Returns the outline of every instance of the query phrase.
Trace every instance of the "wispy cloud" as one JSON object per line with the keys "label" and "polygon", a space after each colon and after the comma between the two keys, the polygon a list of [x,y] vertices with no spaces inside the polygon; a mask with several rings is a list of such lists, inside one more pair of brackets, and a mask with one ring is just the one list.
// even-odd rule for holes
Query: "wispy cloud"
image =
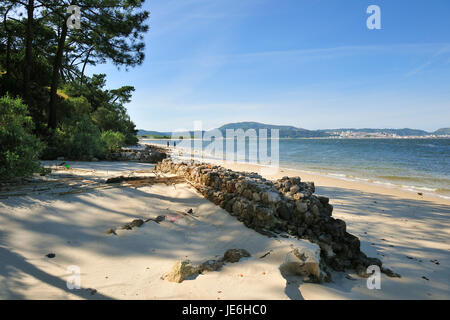
{"label": "wispy cloud", "polygon": [[437,62],[441,56],[445,55],[450,53],[450,45],[447,44],[432,55],[426,62],[415,68],[406,74],[407,78],[408,77],[415,75],[419,73],[431,65]]}
{"label": "wispy cloud", "polygon": [[[316,60],[340,58],[345,57],[358,55],[383,54],[427,54],[434,53],[433,58],[442,54],[450,52],[450,43],[425,43],[423,44],[405,44],[383,45],[374,45],[346,46],[323,48],[300,49],[286,50],[277,50],[253,52],[249,52],[225,54],[218,54],[211,58],[219,59],[228,62],[244,62],[253,61],[256,59],[268,59],[295,58],[301,60],[308,61],[312,59]],[[161,60],[156,60],[151,63],[156,65],[185,64],[192,62],[192,58],[181,58],[183,59]]]}
{"label": "wispy cloud", "polygon": [[222,19],[241,18],[247,16],[252,11],[247,9],[252,6],[264,3],[266,0],[249,0],[245,1],[237,0],[181,0],[172,0],[159,2],[150,5],[150,10],[154,13],[153,18],[152,27],[150,33],[151,37],[158,37],[163,36],[169,33],[178,32],[183,32],[187,30],[198,29],[205,27],[205,24],[214,23]]}

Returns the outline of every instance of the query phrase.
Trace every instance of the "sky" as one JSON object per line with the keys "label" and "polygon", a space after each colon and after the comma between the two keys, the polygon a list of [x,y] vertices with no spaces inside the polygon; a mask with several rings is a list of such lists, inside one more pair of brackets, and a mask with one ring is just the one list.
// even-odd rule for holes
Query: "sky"
{"label": "sky", "polygon": [[[147,0],[144,7],[152,13],[149,20],[150,31],[145,36],[146,58],[143,64],[128,71],[107,64],[90,68],[89,73],[107,73],[107,87],[111,89],[131,84],[135,89],[132,102],[126,106],[131,117],[139,129],[164,131],[193,130],[193,121],[201,121],[204,129],[212,129],[231,122],[254,121],[273,124],[288,125],[309,129],[348,128],[415,128],[433,131],[442,127],[450,127],[450,1],[445,0],[223,0]],[[369,5],[378,5],[381,11],[381,29],[368,30],[366,22],[370,15],[366,12]]]}

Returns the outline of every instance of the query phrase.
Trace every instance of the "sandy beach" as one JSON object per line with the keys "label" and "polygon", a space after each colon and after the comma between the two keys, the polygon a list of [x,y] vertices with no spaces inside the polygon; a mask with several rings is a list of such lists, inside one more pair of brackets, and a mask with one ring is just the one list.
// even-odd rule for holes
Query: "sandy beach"
{"label": "sandy beach", "polygon": [[[348,231],[361,239],[361,250],[369,256],[379,258],[383,264],[400,274],[402,278],[391,278],[381,274],[381,290],[368,290],[365,279],[353,273],[333,272],[333,283],[303,283],[299,277],[284,278],[278,269],[293,246],[309,244],[304,240],[266,237],[246,227],[227,212],[205,199],[189,183],[167,184],[161,183],[141,186],[104,184],[107,178],[122,176],[153,176],[153,164],[131,162],[67,162],[70,169],[56,166],[57,162],[44,162],[54,170],[50,175],[11,190],[4,187],[0,193],[0,299],[310,299],[450,299],[450,201],[382,187],[283,169],[268,178],[275,179],[284,176],[300,176],[303,181],[314,181],[317,194],[327,196],[334,207],[333,216],[346,221]],[[232,264],[227,264],[219,271],[202,274],[181,283],[172,283],[163,278],[177,260],[188,259],[196,264],[219,257],[229,248],[245,248],[252,256]],[[140,227],[129,230],[117,230],[117,235],[104,233],[111,228],[116,228],[135,219],[148,219],[165,215],[165,220],[159,223],[150,220]],[[81,289],[68,290],[66,281],[72,275],[69,266],[79,267],[81,277]],[[258,172],[259,166],[236,163],[220,163],[225,167],[239,171]],[[191,208],[195,216],[180,214]],[[46,257],[50,253],[55,254],[53,258]]]}

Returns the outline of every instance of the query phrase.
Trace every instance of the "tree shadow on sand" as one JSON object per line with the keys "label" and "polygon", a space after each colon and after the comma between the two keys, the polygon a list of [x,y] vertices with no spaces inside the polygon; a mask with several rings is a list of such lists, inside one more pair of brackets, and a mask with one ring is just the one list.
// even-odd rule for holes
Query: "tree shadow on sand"
{"label": "tree shadow on sand", "polygon": [[91,291],[84,288],[70,290],[67,286],[67,282],[60,278],[49,274],[30,263],[22,256],[3,247],[0,247],[0,260],[3,262],[0,265],[0,275],[3,279],[0,283],[0,294],[3,299],[26,299],[20,292],[20,290],[26,290],[27,286],[21,279],[20,273],[28,275],[47,284],[64,291],[69,295],[74,295],[80,298],[87,299],[112,299],[96,291],[95,296]]}

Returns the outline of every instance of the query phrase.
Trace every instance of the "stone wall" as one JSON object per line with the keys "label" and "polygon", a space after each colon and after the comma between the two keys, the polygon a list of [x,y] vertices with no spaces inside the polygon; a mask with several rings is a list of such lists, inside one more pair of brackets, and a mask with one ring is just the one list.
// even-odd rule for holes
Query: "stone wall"
{"label": "stone wall", "polygon": [[370,258],[360,251],[360,242],[358,238],[346,231],[346,223],[342,220],[332,218],[333,207],[327,197],[315,195],[314,182],[302,182],[300,177],[284,177],[274,182],[266,179],[255,173],[237,172],[210,164],[189,162],[180,162],[170,159],[166,159],[156,165],[156,170],[166,173],[170,173],[182,176],[209,200],[218,205],[240,220],[248,227],[268,236],[282,235],[287,233],[302,239],[306,239],[319,245],[321,249],[321,258],[327,266],[337,271],[343,271],[347,269],[355,269],[360,276],[367,276],[366,269],[368,265],[378,265],[384,273],[393,276],[399,276],[388,269],[384,269],[380,260],[376,258]]}

